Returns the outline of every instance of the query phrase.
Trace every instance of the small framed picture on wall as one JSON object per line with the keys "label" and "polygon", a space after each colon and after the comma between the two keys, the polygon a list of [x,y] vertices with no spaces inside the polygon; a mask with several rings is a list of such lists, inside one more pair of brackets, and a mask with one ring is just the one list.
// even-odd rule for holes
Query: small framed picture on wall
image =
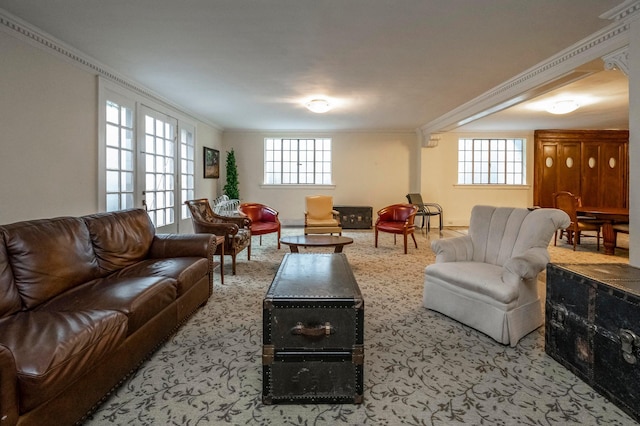
{"label": "small framed picture on wall", "polygon": [[211,148],[204,147],[203,157],[204,161],[204,178],[219,178],[219,151]]}

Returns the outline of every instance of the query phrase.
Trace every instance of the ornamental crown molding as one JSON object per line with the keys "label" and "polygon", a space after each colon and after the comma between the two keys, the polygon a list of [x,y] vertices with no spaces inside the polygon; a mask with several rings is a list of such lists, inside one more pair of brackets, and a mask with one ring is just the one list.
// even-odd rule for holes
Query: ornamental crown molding
{"label": "ornamental crown molding", "polygon": [[640,1],[636,0],[626,0],[618,6],[606,12],[599,16],[599,17],[603,19],[612,20],[616,21],[626,19],[635,15],[638,15],[638,12],[640,12]]}
{"label": "ornamental crown molding", "polygon": [[205,118],[201,117],[185,108],[176,104],[151,90],[131,80],[124,77],[112,69],[93,58],[68,45],[43,31],[0,8],[0,30],[62,59],[88,72],[108,80],[158,103],[189,116],[209,125],[218,130],[223,130],[220,126]]}
{"label": "ornamental crown molding", "polygon": [[619,6],[600,16],[600,18],[614,20],[612,24],[573,45],[507,81],[432,121],[420,127],[423,147],[430,146],[430,134],[450,131],[458,127],[525,101],[545,92],[585,77],[596,71],[592,70],[581,70],[579,67],[595,59],[602,58],[611,65],[627,72],[628,68],[625,50],[629,42],[630,22],[640,17],[640,0],[627,0]]}

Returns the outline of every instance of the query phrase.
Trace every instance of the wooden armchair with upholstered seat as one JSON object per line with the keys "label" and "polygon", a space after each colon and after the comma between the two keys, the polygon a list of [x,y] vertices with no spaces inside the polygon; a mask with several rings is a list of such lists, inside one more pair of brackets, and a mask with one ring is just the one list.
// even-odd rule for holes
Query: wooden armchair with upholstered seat
{"label": "wooden armchair with upholstered seat", "polygon": [[342,230],[339,218],[339,212],[333,209],[333,198],[330,196],[320,195],[306,196],[306,206],[305,215],[304,234],[331,234],[336,233],[341,236]]}
{"label": "wooden armchair with upholstered seat", "polygon": [[583,231],[591,231],[595,233],[597,250],[599,252],[600,245],[602,221],[593,218],[582,216],[578,216],[577,211],[581,203],[580,198],[572,193],[567,191],[561,191],[553,194],[554,204],[555,208],[562,210],[568,215],[571,221],[570,225],[564,229],[557,231],[554,236],[554,247],[557,243],[558,232],[561,238],[563,233],[567,233],[567,242],[573,245],[574,252],[577,246],[580,242]]}
{"label": "wooden armchair with upholstered seat", "polygon": [[229,255],[232,259],[232,274],[236,276],[236,255],[247,247],[247,260],[250,260],[251,250],[251,242],[250,219],[244,216],[221,216],[214,213],[207,199],[190,200],[184,202],[190,209],[193,227],[195,233],[208,233],[225,237],[225,244],[219,244],[216,250],[216,255],[220,255],[221,261],[221,282],[224,283],[224,255]]}
{"label": "wooden armchair with upholstered seat", "polygon": [[268,206],[258,203],[242,203],[239,207],[239,211],[248,217],[251,221],[250,227],[252,236],[260,236],[260,246],[262,242],[262,235],[273,233],[277,233],[277,246],[280,250],[281,224],[278,217],[279,212]]}
{"label": "wooden armchair with upholstered seat", "polygon": [[412,204],[395,204],[383,208],[377,212],[378,216],[375,225],[375,247],[378,248],[378,232],[385,232],[394,234],[394,244],[396,244],[396,235],[403,235],[404,241],[404,254],[407,254],[407,245],[408,235],[412,235],[411,236],[417,249],[417,242],[414,235],[415,226],[414,221],[419,207]]}

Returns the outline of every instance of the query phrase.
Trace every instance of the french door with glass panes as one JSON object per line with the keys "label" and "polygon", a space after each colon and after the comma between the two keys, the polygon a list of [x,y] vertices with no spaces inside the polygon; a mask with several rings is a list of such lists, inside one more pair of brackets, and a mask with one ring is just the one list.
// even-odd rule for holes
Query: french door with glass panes
{"label": "french door with glass panes", "polygon": [[195,198],[195,148],[196,142],[195,125],[183,118],[175,118],[162,112],[160,107],[153,109],[136,100],[132,94],[123,93],[122,89],[101,80],[99,89],[101,99],[100,118],[99,189],[99,209],[107,212],[141,207],[146,209],[158,232],[183,232],[191,229],[190,214],[183,201]]}
{"label": "french door with glass panes", "polygon": [[138,120],[138,140],[140,144],[138,163],[137,190],[142,197],[142,202],[155,226],[158,233],[177,233],[180,210],[178,204],[179,198],[177,194],[177,160],[178,156],[177,125],[177,120],[171,117],[141,105]]}

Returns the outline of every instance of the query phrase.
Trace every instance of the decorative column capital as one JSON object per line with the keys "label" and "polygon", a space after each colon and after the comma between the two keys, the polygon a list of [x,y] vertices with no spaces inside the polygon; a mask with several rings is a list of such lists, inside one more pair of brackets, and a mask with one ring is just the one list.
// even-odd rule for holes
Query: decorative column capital
{"label": "decorative column capital", "polygon": [[628,55],[628,45],[611,53],[602,57],[604,63],[605,69],[609,70],[618,69],[622,71],[625,75],[629,76]]}
{"label": "decorative column capital", "polygon": [[440,134],[436,133],[432,134],[425,128],[418,129],[418,130],[422,147],[430,148],[437,147],[439,143],[440,139]]}

